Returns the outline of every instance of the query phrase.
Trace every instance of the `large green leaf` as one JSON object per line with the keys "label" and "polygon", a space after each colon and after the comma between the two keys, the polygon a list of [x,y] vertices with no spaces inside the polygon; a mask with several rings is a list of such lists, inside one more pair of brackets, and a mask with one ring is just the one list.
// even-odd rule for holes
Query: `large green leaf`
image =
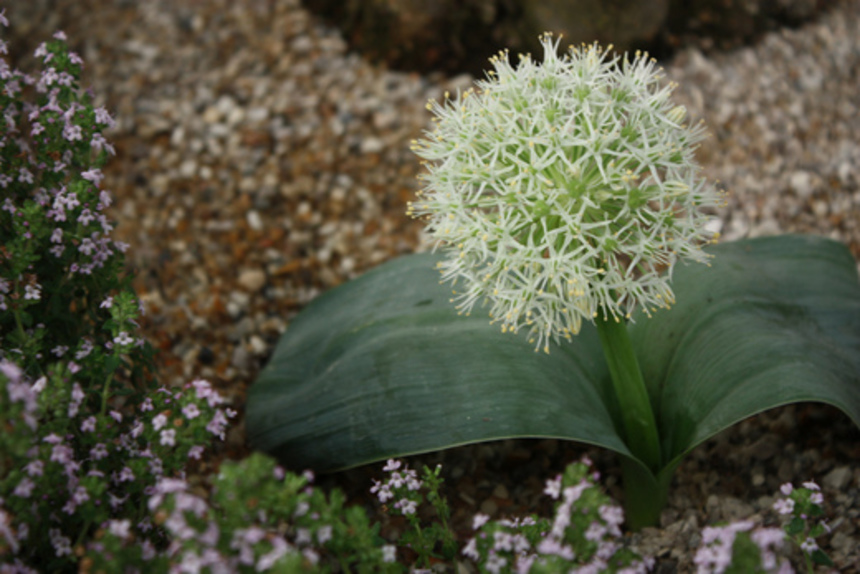
{"label": "large green leaf", "polygon": [[843,245],[822,238],[806,236],[779,236],[723,244],[712,248],[712,267],[693,265],[677,269],[674,281],[677,303],[671,311],[655,313],[652,320],[641,316],[629,327],[657,417],[665,462],[677,459],[701,442],[749,416],[782,405],[804,401],[822,402],[838,407],[860,426],[860,295],[855,260]]}
{"label": "large green leaf", "polygon": [[550,355],[538,354],[522,335],[503,334],[481,313],[460,317],[449,302],[450,288],[440,284],[433,254],[401,257],[319,297],[297,316],[279,343],[270,362],[250,390],[247,407],[247,430],[252,446],[271,453],[292,466],[333,470],[393,456],[429,451],[479,441],[515,437],[559,437],[592,443],[629,455],[616,430],[611,410],[615,409],[596,329],[585,329],[575,343],[556,350]]}
{"label": "large green leaf", "polygon": [[[449,302],[449,287],[439,285],[434,256],[424,254],[396,259],[316,299],[293,322],[248,396],[246,425],[252,446],[270,452],[291,466],[336,469],[390,457],[509,437],[555,437],[595,444],[632,457],[621,439],[617,407],[596,332],[589,325],[571,342],[554,347],[550,355],[535,353],[523,336],[502,335],[479,309],[470,317],[458,316]],[[686,451],[739,420],[764,410],[796,401],[818,401],[836,405],[860,425],[860,294],[854,260],[844,246],[824,239],[785,236],[723,244],[709,249],[715,255],[712,268],[696,264],[675,268],[674,284],[678,304],[671,310],[657,312],[652,320],[640,316],[630,328],[660,427],[665,469],[655,480],[668,485],[667,476]]]}

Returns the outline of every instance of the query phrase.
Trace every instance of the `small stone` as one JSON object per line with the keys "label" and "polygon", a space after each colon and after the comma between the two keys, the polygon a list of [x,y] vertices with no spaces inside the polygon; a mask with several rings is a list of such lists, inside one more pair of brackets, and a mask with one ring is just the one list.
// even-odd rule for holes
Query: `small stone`
{"label": "small stone", "polygon": [[262,219],[259,213],[255,210],[249,210],[246,215],[246,219],[250,228],[255,231],[260,231],[264,228]]}
{"label": "small stone", "polygon": [[196,175],[197,171],[197,162],[193,159],[189,158],[182,162],[179,168],[179,173],[181,177],[188,179],[192,178]]}
{"label": "small stone", "polygon": [[842,466],[832,469],[822,480],[823,486],[833,490],[840,491],[844,490],[849,484],[853,474],[851,469],[846,466]]}
{"label": "small stone", "polygon": [[360,149],[361,153],[366,154],[378,153],[384,149],[384,143],[381,139],[374,137],[367,137],[362,141],[360,145]]}
{"label": "small stone", "polygon": [[811,173],[801,170],[791,173],[789,184],[790,188],[801,198],[808,198],[813,193],[812,178]]}
{"label": "small stone", "polygon": [[252,335],[249,341],[250,352],[257,356],[261,356],[265,354],[268,350],[268,346],[265,342],[260,336],[256,335]]}
{"label": "small stone", "polygon": [[480,512],[489,516],[494,517],[498,511],[498,506],[496,502],[492,498],[488,498],[481,503],[480,508]]}
{"label": "small stone", "polygon": [[257,292],[266,284],[266,274],[262,269],[250,268],[245,269],[241,270],[237,282],[249,292]]}
{"label": "small stone", "polygon": [[501,499],[505,500],[509,499],[509,493],[507,489],[504,484],[498,484],[493,491],[493,496]]}
{"label": "small stone", "polygon": [[231,365],[235,368],[241,371],[248,370],[251,358],[249,353],[242,344],[235,346],[231,359]]}

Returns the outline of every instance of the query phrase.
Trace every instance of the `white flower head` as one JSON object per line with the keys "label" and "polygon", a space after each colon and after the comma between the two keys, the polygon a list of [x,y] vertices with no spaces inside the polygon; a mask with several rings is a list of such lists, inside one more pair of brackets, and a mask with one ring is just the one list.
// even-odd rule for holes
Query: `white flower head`
{"label": "white flower head", "polygon": [[458,312],[468,314],[479,300],[490,304],[490,317],[506,333],[527,329],[536,348],[549,352],[549,341],[578,334],[583,320],[628,318],[637,306],[647,315],[675,302],[670,283],[673,266],[680,259],[708,262],[701,245],[718,237],[705,226],[713,218],[700,210],[723,203],[721,194],[702,177],[693,153],[706,135],[703,125],[685,123],[686,109],[670,102],[674,84],[663,85],[661,70],[646,54],[620,58],[596,45],[571,48],[563,57],[558,55],[559,40],[547,34],[540,38],[545,52],[542,64],[524,55],[514,68],[506,51],[491,59],[495,69],[472,88],[441,104],[431,99],[428,107],[435,115],[435,128],[413,144],[413,151],[425,161],[424,188],[409,206],[408,214],[426,220],[428,236],[450,256],[438,265],[444,281],[452,281]]}

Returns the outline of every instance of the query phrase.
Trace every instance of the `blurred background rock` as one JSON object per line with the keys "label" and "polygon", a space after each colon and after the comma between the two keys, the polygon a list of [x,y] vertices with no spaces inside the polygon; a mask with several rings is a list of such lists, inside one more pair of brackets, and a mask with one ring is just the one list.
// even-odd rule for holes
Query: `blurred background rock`
{"label": "blurred background rock", "polygon": [[465,72],[481,77],[488,57],[506,46],[514,53],[538,52],[537,36],[546,31],[564,34],[566,44],[600,42],[604,44],[612,43],[618,51],[643,49],[660,58],[668,57],[679,47],[693,45],[704,51],[733,48],[752,42],[766,32],[786,26],[797,26],[815,17],[834,4],[832,0],[592,0],[302,0],[309,10],[340,29],[347,42],[371,61],[387,63],[391,68],[423,72],[440,71],[454,75]]}
{"label": "blurred background rock", "polygon": [[[436,71],[451,75],[467,72],[480,78],[487,66],[487,58],[503,48],[509,48],[512,53],[539,52],[538,35],[548,31],[564,35],[564,45],[595,42],[612,43],[617,51],[644,49],[659,59],[667,58],[680,48],[692,46],[705,52],[736,48],[753,42],[767,32],[784,27],[795,27],[813,19],[836,4],[838,0],[426,0],[300,0],[307,9],[328,24],[338,28],[350,47],[372,62],[394,69],[426,73]],[[55,30],[75,3],[62,0],[17,0],[7,7],[15,15],[16,27],[12,31],[12,45],[30,54],[39,30]],[[265,11],[280,0],[238,0]],[[192,13],[200,0],[182,0],[183,10]],[[105,4],[135,4],[130,0],[104,0]]]}

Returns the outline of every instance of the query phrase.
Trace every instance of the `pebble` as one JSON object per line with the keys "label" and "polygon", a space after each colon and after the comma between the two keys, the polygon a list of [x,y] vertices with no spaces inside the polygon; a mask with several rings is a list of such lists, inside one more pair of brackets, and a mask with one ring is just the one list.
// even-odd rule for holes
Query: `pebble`
{"label": "pebble", "polygon": [[240,271],[237,282],[249,292],[255,292],[260,290],[266,283],[266,275],[264,271],[260,269],[244,269]]}
{"label": "pebble", "polygon": [[829,487],[831,490],[841,491],[845,489],[853,478],[853,473],[852,469],[846,466],[841,466],[835,468],[827,474],[826,474],[822,480],[823,486]]}

